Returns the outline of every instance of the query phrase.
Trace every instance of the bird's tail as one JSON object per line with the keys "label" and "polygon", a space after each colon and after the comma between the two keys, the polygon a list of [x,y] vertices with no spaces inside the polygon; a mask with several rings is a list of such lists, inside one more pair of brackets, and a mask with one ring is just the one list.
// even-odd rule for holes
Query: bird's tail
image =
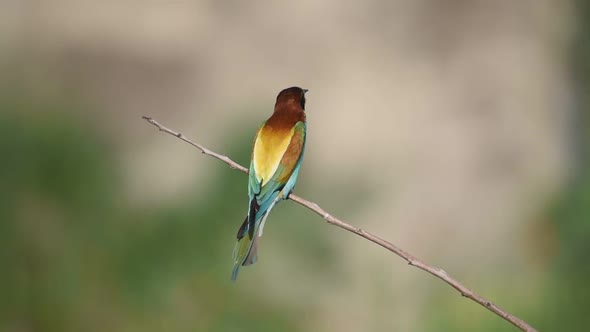
{"label": "bird's tail", "polygon": [[253,264],[256,262],[258,245],[260,234],[258,234],[258,225],[250,228],[248,217],[247,217],[238,232],[237,241],[233,253],[234,266],[231,278],[233,282],[236,280],[240,267]]}
{"label": "bird's tail", "polygon": [[236,281],[240,266],[254,264],[257,259],[258,237],[259,239],[258,228],[260,224],[257,215],[259,208],[256,203],[256,200],[252,200],[249,210],[249,212],[240,228],[239,229],[237,235],[237,241],[233,253],[234,265],[231,280]]}
{"label": "bird's tail", "polygon": [[240,267],[254,264],[257,260],[257,255],[259,239],[262,235],[263,228],[267,217],[270,212],[279,199],[277,196],[268,204],[262,204],[262,207],[258,206],[256,200],[252,200],[248,215],[238,231],[237,236],[237,242],[234,248],[233,255],[234,265],[231,280],[236,281]]}

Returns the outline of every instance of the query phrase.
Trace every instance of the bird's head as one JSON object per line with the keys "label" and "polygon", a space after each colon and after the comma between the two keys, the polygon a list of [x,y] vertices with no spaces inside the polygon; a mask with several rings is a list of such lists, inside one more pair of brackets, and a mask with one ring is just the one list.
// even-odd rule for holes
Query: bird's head
{"label": "bird's head", "polygon": [[281,91],[278,95],[276,101],[275,108],[281,105],[288,106],[291,104],[300,106],[302,110],[305,110],[305,104],[306,100],[305,97],[305,93],[309,90],[298,87],[291,87]]}

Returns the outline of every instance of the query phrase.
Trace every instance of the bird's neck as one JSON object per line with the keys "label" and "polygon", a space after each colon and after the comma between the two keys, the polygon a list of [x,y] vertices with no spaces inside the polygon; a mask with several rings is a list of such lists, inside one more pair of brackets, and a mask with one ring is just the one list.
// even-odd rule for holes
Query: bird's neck
{"label": "bird's neck", "polygon": [[300,107],[283,107],[278,108],[276,107],[274,112],[270,119],[266,122],[272,125],[278,125],[291,126],[298,122],[305,122],[306,118],[305,113]]}

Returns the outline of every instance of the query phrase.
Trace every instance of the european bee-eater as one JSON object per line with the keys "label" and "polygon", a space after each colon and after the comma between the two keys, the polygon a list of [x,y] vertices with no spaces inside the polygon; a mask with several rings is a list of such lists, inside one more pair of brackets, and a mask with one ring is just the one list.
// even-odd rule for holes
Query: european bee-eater
{"label": "european bee-eater", "polygon": [[255,263],[257,259],[257,252],[259,239],[262,234],[265,221],[275,204],[282,199],[287,199],[296,183],[305,148],[306,133],[305,94],[308,90],[297,87],[292,87],[283,90],[278,94],[272,116],[262,124],[255,136],[249,171],[248,193],[249,197],[249,205],[247,215],[237,234],[237,241],[233,254],[234,265],[231,279],[235,281],[240,267]]}

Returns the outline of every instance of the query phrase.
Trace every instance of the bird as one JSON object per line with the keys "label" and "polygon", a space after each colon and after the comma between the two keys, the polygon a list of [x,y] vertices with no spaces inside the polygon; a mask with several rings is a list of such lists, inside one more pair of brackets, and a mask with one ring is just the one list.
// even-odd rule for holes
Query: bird
{"label": "bird", "polygon": [[297,181],[305,150],[306,134],[305,94],[309,90],[298,87],[291,87],[283,90],[277,96],[273,113],[259,128],[254,139],[249,170],[248,191],[249,202],[247,215],[237,233],[237,240],[233,252],[233,268],[231,280],[236,281],[240,267],[256,263],[259,243],[267,217],[275,205],[282,199],[287,199],[294,188]]}

